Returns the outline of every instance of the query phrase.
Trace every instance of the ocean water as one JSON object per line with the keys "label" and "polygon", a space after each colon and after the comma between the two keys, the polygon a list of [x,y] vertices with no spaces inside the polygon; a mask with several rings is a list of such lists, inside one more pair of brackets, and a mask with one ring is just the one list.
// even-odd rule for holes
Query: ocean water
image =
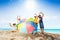
{"label": "ocean water", "polygon": [[[56,34],[60,34],[60,29],[44,29],[44,32],[52,33]],[[0,28],[0,30],[12,30],[12,28]],[[40,29],[38,29],[38,32],[40,32]],[[24,30],[24,29],[23,28],[23,30]]]}

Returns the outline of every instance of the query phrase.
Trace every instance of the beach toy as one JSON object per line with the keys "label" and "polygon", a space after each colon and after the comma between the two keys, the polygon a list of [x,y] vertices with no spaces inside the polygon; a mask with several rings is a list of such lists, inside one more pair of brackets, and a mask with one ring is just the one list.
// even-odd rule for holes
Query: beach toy
{"label": "beach toy", "polygon": [[25,17],[24,19],[22,19],[21,18],[20,23],[22,23],[26,21]]}
{"label": "beach toy", "polygon": [[22,21],[25,22],[26,22],[26,18],[23,18]]}
{"label": "beach toy", "polygon": [[32,21],[28,23],[30,24],[30,25],[34,27],[34,22]]}
{"label": "beach toy", "polygon": [[18,29],[19,31],[22,27],[24,23],[20,23],[19,25],[18,23]]}
{"label": "beach toy", "polygon": [[30,34],[34,29],[34,28],[31,24],[27,23],[26,25],[27,33]]}
{"label": "beach toy", "polygon": [[34,27],[29,23],[24,23],[24,24],[20,30],[20,32],[30,34],[34,29]]}
{"label": "beach toy", "polygon": [[26,22],[24,22],[21,29],[19,30],[21,34],[22,33],[26,33],[27,34],[26,26]]}
{"label": "beach toy", "polygon": [[29,18],[27,21],[30,22],[35,20],[33,18]]}
{"label": "beach toy", "polygon": [[31,26],[31,23],[27,22],[29,23],[24,22],[17,25],[18,26],[18,30],[22,33],[27,33],[27,34],[31,33],[34,29],[33,25],[32,27],[33,23]]}
{"label": "beach toy", "polygon": [[24,20],[20,20],[20,23],[24,22],[22,21]]}
{"label": "beach toy", "polygon": [[18,29],[18,25],[20,24],[16,24],[17,29]]}

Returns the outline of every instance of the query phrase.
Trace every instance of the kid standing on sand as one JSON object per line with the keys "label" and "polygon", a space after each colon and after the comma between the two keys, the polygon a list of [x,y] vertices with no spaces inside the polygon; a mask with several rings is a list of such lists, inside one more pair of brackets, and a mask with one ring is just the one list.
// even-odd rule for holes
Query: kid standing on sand
{"label": "kid standing on sand", "polygon": [[[43,17],[44,15],[41,11],[38,17],[39,17],[39,23],[42,35],[44,32],[44,28],[43,21]],[[41,14],[42,14],[42,15],[41,16]]]}
{"label": "kid standing on sand", "polygon": [[38,18],[37,14],[35,14],[34,19],[34,28],[35,28],[33,32],[32,31],[32,35],[35,30],[37,34],[38,22]]}

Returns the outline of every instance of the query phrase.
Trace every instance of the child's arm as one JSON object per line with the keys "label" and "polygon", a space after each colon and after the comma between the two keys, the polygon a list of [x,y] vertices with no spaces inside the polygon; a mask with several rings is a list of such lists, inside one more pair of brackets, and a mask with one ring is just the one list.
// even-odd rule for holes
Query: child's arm
{"label": "child's arm", "polygon": [[17,16],[17,20],[21,18],[20,16]]}
{"label": "child's arm", "polygon": [[42,12],[42,17],[43,19],[44,15]]}
{"label": "child's arm", "polygon": [[36,18],[38,18],[38,15],[35,13]]}
{"label": "child's arm", "polygon": [[42,12],[39,13],[43,15],[41,17],[43,18],[44,17],[44,13]]}
{"label": "child's arm", "polygon": [[17,18],[18,20],[18,15]]}

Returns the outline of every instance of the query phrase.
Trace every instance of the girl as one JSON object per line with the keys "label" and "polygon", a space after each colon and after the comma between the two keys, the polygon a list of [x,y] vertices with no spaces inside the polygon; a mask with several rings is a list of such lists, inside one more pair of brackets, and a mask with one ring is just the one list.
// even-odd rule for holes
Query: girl
{"label": "girl", "polygon": [[[41,11],[39,15],[38,14],[39,19],[39,23],[42,35],[44,32],[44,28],[43,21],[43,17],[44,15]],[[42,14],[42,15],[41,16],[41,14]]]}

